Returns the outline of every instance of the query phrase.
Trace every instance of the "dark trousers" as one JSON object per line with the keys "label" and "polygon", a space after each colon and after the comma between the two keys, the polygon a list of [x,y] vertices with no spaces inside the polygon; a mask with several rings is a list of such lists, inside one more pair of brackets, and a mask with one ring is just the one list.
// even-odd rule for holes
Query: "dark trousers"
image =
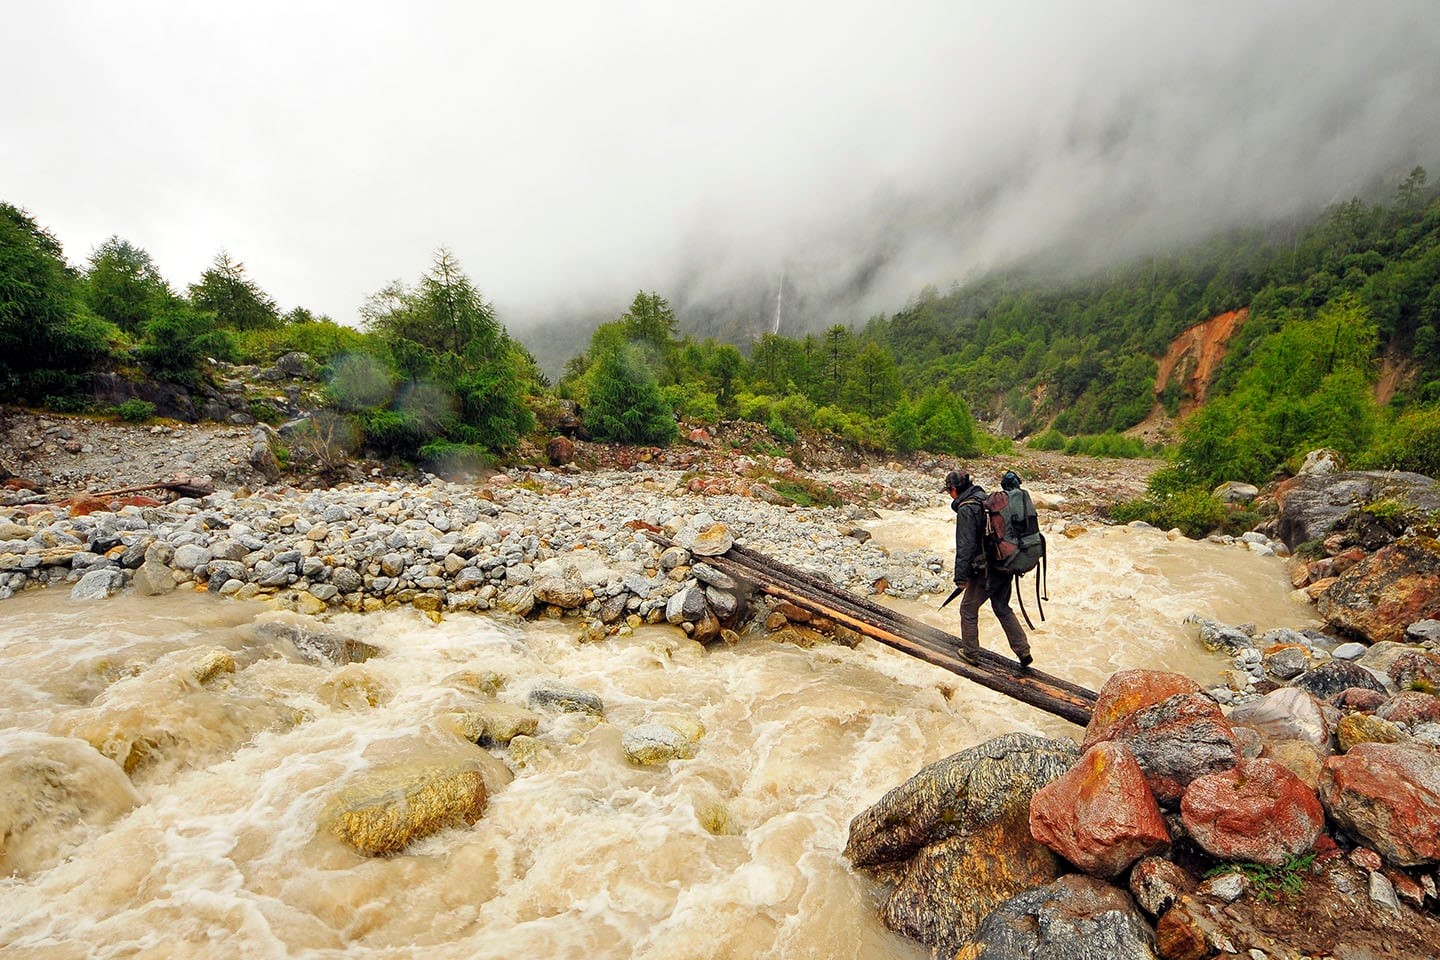
{"label": "dark trousers", "polygon": [[1030,646],[1026,635],[1010,605],[1014,576],[1008,573],[972,575],[967,581],[960,605],[960,635],[962,648],[973,652],[979,648],[978,633],[978,614],[980,606],[988,599],[1012,650],[1019,659],[1030,655]]}

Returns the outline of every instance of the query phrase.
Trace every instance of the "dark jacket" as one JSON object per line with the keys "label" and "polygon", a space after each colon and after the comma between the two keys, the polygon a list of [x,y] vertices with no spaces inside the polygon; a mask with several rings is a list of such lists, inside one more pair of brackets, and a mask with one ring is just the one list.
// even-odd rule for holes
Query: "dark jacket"
{"label": "dark jacket", "polygon": [[980,486],[973,483],[952,501],[951,508],[957,513],[955,541],[956,545],[953,582],[960,584],[973,577],[983,575],[986,569],[984,527],[987,520],[984,502],[986,494]]}

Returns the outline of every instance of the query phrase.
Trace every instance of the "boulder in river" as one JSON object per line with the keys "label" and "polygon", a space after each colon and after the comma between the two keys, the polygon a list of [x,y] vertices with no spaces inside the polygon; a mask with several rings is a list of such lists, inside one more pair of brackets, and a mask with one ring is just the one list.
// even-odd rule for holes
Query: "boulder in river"
{"label": "boulder in river", "polygon": [[620,743],[628,761],[641,766],[653,766],[667,763],[672,760],[694,758],[699,737],[694,727],[688,730],[679,730],[676,725],[657,722],[652,722],[639,725],[625,732]]}
{"label": "boulder in river", "polygon": [[534,734],[538,727],[539,718],[537,714],[520,706],[494,700],[462,711],[456,711],[446,715],[444,723],[454,732],[465,739],[483,745],[508,744],[517,736]]}
{"label": "boulder in river", "polygon": [[881,918],[890,928],[929,945],[941,955],[951,956],[996,905],[1024,891],[1058,878],[1060,866],[1048,848],[1031,838],[1028,827],[1030,803],[1034,792],[1065,772],[1078,758],[1074,744],[1022,734],[1011,734],[993,739],[928,766],[852,820],[845,855],[853,863],[896,885],[881,909]]}
{"label": "boulder in river", "polygon": [[408,845],[442,829],[472,825],[483,815],[488,797],[485,779],[478,764],[459,761],[438,768],[425,763],[401,765],[372,771],[334,797],[320,817],[326,830],[365,855],[380,856],[398,853]]}
{"label": "boulder in river", "polygon": [[10,731],[0,745],[0,875],[25,877],[58,864],[73,844],[84,841],[91,832],[124,815],[142,801],[121,768],[82,740],[25,731]]}
{"label": "boulder in river", "polygon": [[1072,874],[1003,902],[982,921],[971,940],[954,955],[956,960],[1030,960],[1034,958],[1104,958],[1108,960],[1154,960],[1153,931],[1129,895],[1122,890],[1090,877]]}
{"label": "boulder in river", "polygon": [[604,715],[604,704],[599,696],[574,686],[556,681],[546,681],[538,684],[530,690],[527,700],[532,708],[556,710],[561,712],[576,713],[584,713],[599,717]]}
{"label": "boulder in river", "polygon": [[1198,777],[1233,767],[1240,756],[1239,742],[1228,720],[1214,701],[1203,693],[1181,693],[1133,713],[1108,730],[1107,738],[1125,743],[1133,752],[1158,802],[1171,807],[1179,802],[1187,786]]}
{"label": "boulder in river", "polygon": [[1137,710],[1156,704],[1177,694],[1199,692],[1201,687],[1192,680],[1178,673],[1137,669],[1120,670],[1111,675],[1102,687],[1081,747],[1086,748],[1107,738],[1111,728]]}

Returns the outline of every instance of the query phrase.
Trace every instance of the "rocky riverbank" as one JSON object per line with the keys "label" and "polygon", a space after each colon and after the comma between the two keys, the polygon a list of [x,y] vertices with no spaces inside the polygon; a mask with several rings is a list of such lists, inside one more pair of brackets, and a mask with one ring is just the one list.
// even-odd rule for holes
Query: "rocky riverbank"
{"label": "rocky riverbank", "polygon": [[[851,860],[897,886],[884,911],[887,923],[947,953],[971,958],[1029,956],[1040,946],[1022,934],[1036,925],[1062,931],[1073,956],[1205,957],[1248,950],[1256,956],[1398,956],[1433,933],[1437,854],[1424,844],[1440,802],[1435,745],[1440,742],[1435,642],[1424,616],[1436,603],[1426,559],[1433,543],[1396,508],[1365,511],[1375,496],[1404,500],[1389,479],[1367,485],[1367,499],[1310,522],[1297,513],[1337,480],[1319,472],[1278,491],[1267,533],[1233,540],[1236,549],[1303,554],[1292,560],[1295,583],[1310,591],[1341,636],[1194,622],[1197,641],[1232,654],[1234,668],[1207,692],[1181,677],[1116,675],[1082,744],[1002,738],[928,768],[852,826]],[[817,451],[803,471],[788,457],[739,452],[707,432],[666,451],[611,450],[584,444],[553,467],[523,466],[472,483],[378,478],[324,489],[235,483],[210,495],[173,500],[61,497],[18,484],[0,500],[0,599],[34,586],[65,586],[78,601],[125,591],[203,590],[313,615],[409,606],[435,619],[466,610],[516,617],[574,617],[585,640],[668,621],[702,642],[724,641],[735,628],[787,628],[785,615],[756,618],[743,591],[704,561],[739,536],[746,545],[855,591],[913,597],[949,589],[949,558],[922,551],[888,553],[873,545],[865,528],[877,509],[936,504],[940,464],[855,464],[828,470]],[[1033,457],[1025,466],[1051,535],[1096,518],[1095,506],[1143,469]],[[636,764],[684,758],[694,746],[683,730],[655,729],[625,748]],[[481,717],[474,740],[508,743],[514,718]],[[229,437],[236,463],[257,440],[246,428]],[[374,653],[353,645],[320,652],[337,663]],[[1295,881],[1308,895],[1274,905],[1276,891]],[[57,433],[51,456],[91,457],[96,449],[70,453]],[[681,545],[666,551],[647,535],[660,531]],[[1383,817],[1371,815],[1390,796],[1403,804]],[[1240,871],[1206,879],[1205,870],[1226,863]],[[140,427],[155,445],[174,435]],[[1387,540],[1366,515],[1392,524]],[[1267,829],[1278,821],[1290,831],[1276,839]],[[599,460],[625,469],[590,470]],[[1316,873],[1298,865],[1313,853]]]}
{"label": "rocky riverbank", "polygon": [[[1299,475],[1270,490],[1267,529],[1299,552],[1290,561],[1293,583],[1318,605],[1330,632],[1270,630],[1189,618],[1197,642],[1231,655],[1233,667],[1208,691],[1177,673],[1124,670],[1107,681],[1081,744],[1018,735],[998,738],[926,767],[853,821],[846,855],[891,889],[881,911],[888,925],[931,946],[936,955],[972,960],[1018,960],[1032,956],[1201,960],[1216,957],[1413,958],[1435,956],[1440,823],[1440,554],[1435,482],[1415,475],[1345,472],[1320,455]],[[1271,549],[1260,533],[1255,548]]]}

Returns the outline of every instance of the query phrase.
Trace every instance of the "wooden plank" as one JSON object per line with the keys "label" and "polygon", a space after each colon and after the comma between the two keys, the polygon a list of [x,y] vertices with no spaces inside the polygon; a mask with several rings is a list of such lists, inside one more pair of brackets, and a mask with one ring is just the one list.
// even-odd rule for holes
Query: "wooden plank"
{"label": "wooden plank", "polygon": [[[761,577],[778,575],[784,579],[807,587],[818,595],[840,601],[865,611],[866,615],[888,626],[893,631],[926,641],[942,650],[953,651],[959,646],[958,637],[864,597],[854,594],[804,571],[736,544],[727,554]],[[994,668],[1009,670],[1023,676],[1040,680],[1049,685],[1069,692],[1093,705],[1097,698],[1096,692],[1033,668],[1022,673],[1018,662],[983,648],[977,657],[981,662]]]}
{"label": "wooden plank", "polygon": [[[1083,726],[1089,722],[1097,694],[1082,687],[1037,671],[1023,670],[1016,662],[984,650],[974,664],[957,656],[955,636],[820,580],[810,574],[743,547],[734,546],[725,555],[701,558],[721,571],[764,592],[836,622],[887,645],[1025,703]],[[649,533],[650,539],[667,547],[674,543],[659,534]]]}
{"label": "wooden plank", "polygon": [[826,616],[880,642],[961,676],[969,680],[1081,726],[1088,726],[1093,712],[1090,705],[1043,689],[1043,684],[1021,677],[1013,677],[979,665],[972,665],[952,654],[948,654],[841,611],[829,608],[809,597],[777,584],[769,583],[756,585],[763,591]]}

